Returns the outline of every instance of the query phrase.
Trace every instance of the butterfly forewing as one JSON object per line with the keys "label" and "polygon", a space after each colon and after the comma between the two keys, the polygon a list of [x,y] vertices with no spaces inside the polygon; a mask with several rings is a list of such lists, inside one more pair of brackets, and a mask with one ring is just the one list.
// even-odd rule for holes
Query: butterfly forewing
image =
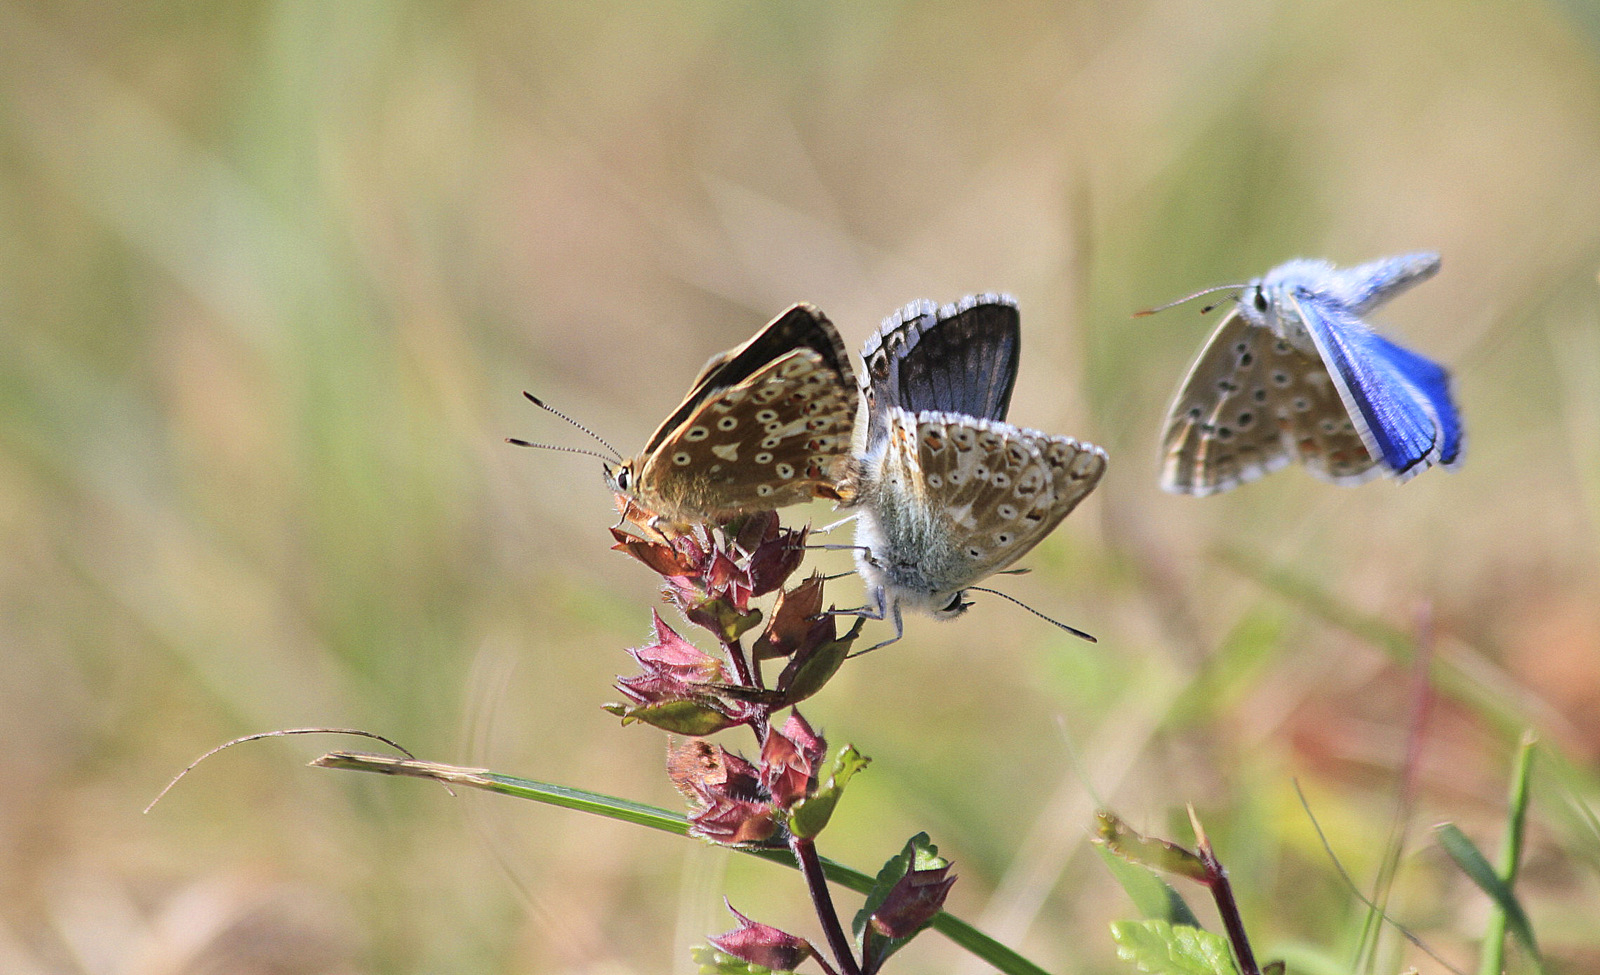
{"label": "butterfly forewing", "polygon": [[769,366],[773,360],[796,349],[809,349],[817,353],[824,365],[834,371],[845,386],[854,386],[854,376],[844,345],[832,323],[813,305],[802,302],[794,305],[776,317],[751,338],[739,346],[711,357],[695,379],[680,406],[661,423],[647,442],[643,454],[648,455],[712,394],[719,390],[736,385]]}
{"label": "butterfly forewing", "polygon": [[768,510],[817,498],[837,498],[835,483],[849,453],[858,393],[842,342],[830,322],[814,306],[800,303],[779,316],[743,345],[710,359],[683,402],[653,434],[643,452],[623,467],[632,473],[626,491],[640,507],[672,524],[719,520],[749,511]]}
{"label": "butterfly forewing", "polygon": [[1340,484],[1360,483],[1377,475],[1373,460],[1345,409],[1326,367],[1319,358],[1303,353],[1265,328],[1253,326],[1234,309],[1226,315],[1198,357],[1169,410],[1164,445],[1162,485],[1167,491],[1205,496],[1253,481],[1298,459],[1318,477]]}
{"label": "butterfly forewing", "polygon": [[1369,332],[1362,337],[1370,353],[1382,359],[1413,387],[1417,395],[1428,403],[1439,426],[1442,440],[1437,463],[1449,470],[1459,466],[1464,436],[1459,417],[1451,399],[1449,376],[1446,370],[1426,358],[1375,333]]}
{"label": "butterfly forewing", "polygon": [[691,513],[713,520],[746,511],[771,509],[831,495],[837,467],[848,454],[855,407],[854,394],[813,349],[797,349],[773,361],[738,384],[720,389],[700,402],[659,443],[639,468],[638,489],[642,505],[674,520]]}
{"label": "butterfly forewing", "polygon": [[1294,302],[1336,386],[1344,408],[1371,455],[1382,460],[1396,478],[1405,481],[1439,458],[1443,445],[1439,419],[1432,404],[1383,355],[1375,355],[1366,341],[1366,327],[1341,309],[1301,297]]}
{"label": "butterfly forewing", "polygon": [[1019,317],[1014,301],[1007,296],[986,294],[941,307],[928,300],[912,303],[888,318],[862,349],[864,394],[869,406],[869,442],[876,442],[883,434],[887,409],[900,408],[913,412],[936,411],[1004,421],[1016,378],[1020,345]]}

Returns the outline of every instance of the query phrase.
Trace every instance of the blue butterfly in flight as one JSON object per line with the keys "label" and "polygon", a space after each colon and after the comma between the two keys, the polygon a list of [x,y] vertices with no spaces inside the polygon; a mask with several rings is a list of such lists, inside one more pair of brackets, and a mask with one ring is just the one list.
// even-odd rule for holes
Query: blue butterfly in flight
{"label": "blue butterfly in flight", "polygon": [[1194,362],[1167,414],[1161,486],[1170,492],[1202,496],[1222,492],[1299,460],[1315,476],[1339,485],[1357,485],[1384,473],[1402,482],[1434,464],[1452,470],[1462,460],[1463,430],[1445,369],[1376,333],[1360,317],[1399,293],[1437,273],[1439,255],[1421,251],[1340,269],[1322,260],[1294,259],[1247,283]]}

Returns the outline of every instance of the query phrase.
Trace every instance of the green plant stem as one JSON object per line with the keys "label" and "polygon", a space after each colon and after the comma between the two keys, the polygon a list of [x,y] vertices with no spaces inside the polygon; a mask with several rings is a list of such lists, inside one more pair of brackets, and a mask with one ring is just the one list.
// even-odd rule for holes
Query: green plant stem
{"label": "green plant stem", "polygon": [[[690,835],[686,817],[661,808],[575,788],[544,783],[480,769],[349,751],[333,751],[310,763],[314,767],[342,769],[429,779],[574,809],[682,836]],[[930,927],[1005,975],[1049,975],[1043,969],[955,916],[942,912],[935,917]],[[827,880],[863,895],[872,891],[876,878],[820,856],[817,862]],[[798,865],[788,848],[759,847],[738,847],[739,852],[795,869]]]}

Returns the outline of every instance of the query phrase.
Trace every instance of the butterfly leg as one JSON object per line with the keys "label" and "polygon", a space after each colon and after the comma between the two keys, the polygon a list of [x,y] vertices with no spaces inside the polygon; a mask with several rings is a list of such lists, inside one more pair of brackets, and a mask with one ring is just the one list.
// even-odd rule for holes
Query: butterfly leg
{"label": "butterfly leg", "polygon": [[849,654],[847,659],[852,659],[882,648],[899,641],[903,636],[903,624],[900,607],[897,603],[890,608],[886,614],[891,618],[895,628],[894,637],[876,644],[864,650]]}
{"label": "butterfly leg", "polygon": [[890,620],[894,624],[895,634],[891,639],[881,642],[861,651],[848,655],[852,658],[868,653],[899,641],[903,636],[903,622],[899,603],[890,603],[886,590],[880,587],[874,590],[873,595],[875,603],[852,609],[830,609],[824,615],[837,616],[852,615],[861,620]]}
{"label": "butterfly leg", "polygon": [[[861,607],[849,609],[830,609],[821,615],[832,616],[854,616],[864,619],[879,621],[886,619],[889,611],[887,593],[882,587],[875,587],[872,593],[873,602]],[[896,615],[898,615],[898,607],[895,607]]]}
{"label": "butterfly leg", "polygon": [[826,534],[838,528],[853,522],[859,516],[859,512],[846,517],[824,527],[812,530],[811,534]]}
{"label": "butterfly leg", "polygon": [[811,550],[830,551],[865,551],[870,553],[870,550],[860,545],[848,544],[823,544],[819,545],[807,545],[806,548]]}

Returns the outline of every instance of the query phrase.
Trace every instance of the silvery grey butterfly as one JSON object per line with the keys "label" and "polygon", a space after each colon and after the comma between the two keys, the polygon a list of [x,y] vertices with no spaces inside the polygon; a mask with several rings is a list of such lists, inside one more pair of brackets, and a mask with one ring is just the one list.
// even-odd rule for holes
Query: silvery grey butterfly
{"label": "silvery grey butterfly", "polygon": [[1161,486],[1171,492],[1203,496],[1231,489],[1299,460],[1315,476],[1339,485],[1359,484],[1385,473],[1403,482],[1435,463],[1449,470],[1460,464],[1464,433],[1444,368],[1376,334],[1358,317],[1439,270],[1439,255],[1425,251],[1379,260],[1342,270],[1324,261],[1294,259],[1247,283],[1194,362],[1167,414]]}
{"label": "silvery grey butterfly", "polygon": [[1008,296],[980,295],[941,308],[927,300],[914,303],[888,318],[864,346],[862,388],[868,412],[865,430],[857,432],[854,462],[840,492],[857,512],[857,567],[868,589],[868,605],[852,612],[872,619],[893,619],[896,640],[903,633],[902,607],[952,619],[966,610],[965,589],[1014,563],[1047,536],[1098,483],[1107,465],[1106,453],[1093,445],[1004,423],[1018,367],[1020,334],[1017,307]]}
{"label": "silvery grey butterfly", "polygon": [[769,510],[818,498],[837,499],[836,483],[848,459],[859,395],[843,343],[829,320],[811,304],[799,303],[786,310],[742,345],[713,357],[700,372],[681,404],[661,423],[637,456],[605,463],[605,482],[626,501],[625,518],[654,530],[722,520],[753,511]]}

